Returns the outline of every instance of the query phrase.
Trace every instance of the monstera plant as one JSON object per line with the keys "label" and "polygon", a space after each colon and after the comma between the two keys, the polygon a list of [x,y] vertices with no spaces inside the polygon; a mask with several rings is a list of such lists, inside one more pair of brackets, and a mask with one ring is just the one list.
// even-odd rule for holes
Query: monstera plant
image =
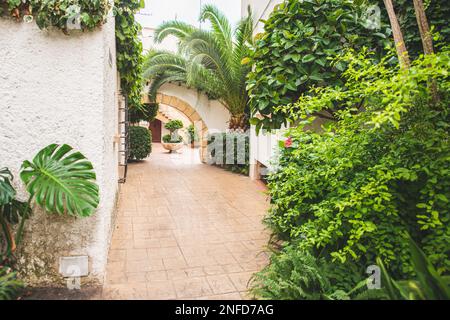
{"label": "monstera plant", "polygon": [[[88,161],[84,155],[79,152],[72,152],[73,148],[66,144],[62,145],[52,144],[39,151],[32,161],[24,161],[21,168],[20,177],[24,184],[29,195],[27,203],[16,199],[16,192],[12,185],[13,176],[10,171],[6,168],[0,170],[0,226],[3,233],[5,247],[1,254],[0,262],[5,258],[9,258],[21,241],[25,223],[32,214],[32,204],[35,203],[49,213],[66,214],[73,216],[87,217],[93,214],[99,203],[99,188],[95,181],[96,177],[92,163]],[[14,237],[11,225],[18,225]]]}

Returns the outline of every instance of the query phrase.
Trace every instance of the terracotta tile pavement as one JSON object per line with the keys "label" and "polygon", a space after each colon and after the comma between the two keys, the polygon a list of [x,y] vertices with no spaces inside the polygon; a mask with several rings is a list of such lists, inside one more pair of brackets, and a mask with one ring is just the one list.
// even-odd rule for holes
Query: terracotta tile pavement
{"label": "terracotta tile pavement", "polygon": [[110,249],[105,282],[102,295],[102,299],[227,299],[231,300],[251,298],[247,292],[248,284],[254,272],[259,270],[269,261],[265,249],[270,235],[261,222],[268,205],[263,185],[244,177],[199,162],[197,150],[186,148],[179,154],[167,154],[159,144],[153,144],[153,154],[146,161],[130,164],[127,183],[121,187],[117,220]]}

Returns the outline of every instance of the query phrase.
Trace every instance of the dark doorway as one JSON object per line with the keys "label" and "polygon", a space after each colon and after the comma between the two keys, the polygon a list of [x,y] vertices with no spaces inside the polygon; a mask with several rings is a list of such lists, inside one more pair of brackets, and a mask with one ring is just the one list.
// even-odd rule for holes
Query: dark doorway
{"label": "dark doorway", "polygon": [[160,120],[156,119],[150,123],[149,129],[151,130],[152,134],[152,142],[161,142],[161,135],[162,123]]}

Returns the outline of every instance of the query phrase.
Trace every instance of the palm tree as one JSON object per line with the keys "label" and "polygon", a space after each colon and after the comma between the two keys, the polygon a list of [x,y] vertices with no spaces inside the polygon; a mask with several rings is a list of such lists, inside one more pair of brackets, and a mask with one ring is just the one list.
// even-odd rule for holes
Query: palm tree
{"label": "palm tree", "polygon": [[246,77],[252,66],[243,63],[248,55],[252,42],[253,28],[253,21],[250,10],[247,18],[240,21],[234,31],[225,15],[212,5],[205,5],[201,10],[200,21],[210,21],[211,30],[203,30],[193,26],[176,20],[163,23],[157,29],[155,33],[155,42],[159,43],[169,36],[175,36],[178,40],[178,53],[163,51],[151,51],[146,58],[144,77],[151,81],[149,93],[151,100],[155,99],[158,89],[164,84],[170,82],[177,82],[205,93],[210,98],[219,100],[232,113],[229,125],[230,129],[246,129],[248,125],[248,120],[246,116],[246,109],[248,98],[246,87]]}

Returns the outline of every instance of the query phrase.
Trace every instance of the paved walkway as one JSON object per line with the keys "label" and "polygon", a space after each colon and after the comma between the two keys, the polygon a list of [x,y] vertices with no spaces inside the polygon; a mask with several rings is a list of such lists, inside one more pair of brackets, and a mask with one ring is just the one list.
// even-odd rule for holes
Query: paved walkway
{"label": "paved walkway", "polygon": [[231,173],[218,168],[198,163],[198,151],[185,148],[182,154],[167,154],[159,144],[154,144],[152,154],[148,160],[130,165],[127,183],[122,188],[119,201],[119,211],[110,251],[103,294],[103,299],[248,299],[247,285],[253,273],[267,264],[267,255],[263,252],[269,236],[261,222],[267,208],[267,197],[262,186],[246,177]]}

